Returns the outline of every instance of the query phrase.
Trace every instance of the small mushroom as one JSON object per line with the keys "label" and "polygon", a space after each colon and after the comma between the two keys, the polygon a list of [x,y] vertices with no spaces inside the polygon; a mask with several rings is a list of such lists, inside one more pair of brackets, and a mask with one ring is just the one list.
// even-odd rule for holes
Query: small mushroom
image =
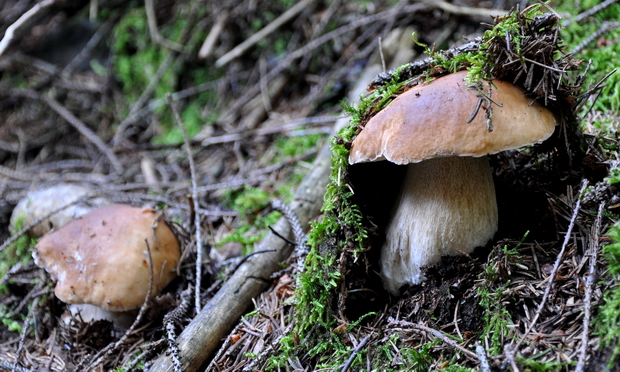
{"label": "small mushroom", "polygon": [[[382,275],[389,291],[396,296],[404,284],[418,284],[424,280],[422,268],[437,263],[442,256],[470,253],[478,246],[483,246],[496,234],[498,222],[497,204],[492,174],[486,155],[542,142],[552,134],[556,125],[555,116],[546,108],[526,97],[522,89],[510,83],[496,80],[489,84],[492,92],[492,127],[487,127],[484,104],[472,121],[468,122],[478,103],[479,98],[476,91],[467,87],[465,80],[466,70],[432,80],[414,87],[396,98],[388,106],[371,118],[352,143],[349,159],[350,164],[386,160],[407,167],[404,181],[391,213],[380,258]],[[490,90],[485,86],[485,94]]]}
{"label": "small mushroom", "polygon": [[[38,238],[44,235],[52,229],[61,227],[72,220],[98,207],[112,204],[104,198],[100,197],[96,198],[86,198],[90,195],[96,192],[85,185],[81,185],[65,183],[55,185],[31,191],[22,199],[18,203],[14,209],[11,216],[9,230],[14,233],[23,226],[29,226],[37,220],[44,218],[41,222],[31,228],[28,233],[33,237]],[[62,206],[66,206],[66,208],[59,210]],[[49,214],[56,211],[55,214]]]}
{"label": "small mushroom", "polygon": [[[177,275],[176,270],[181,254],[179,242],[169,226],[162,220],[158,219],[156,212],[150,209],[115,204],[96,209],[70,222],[61,228],[44,236],[38,243],[33,254],[36,264],[48,271],[56,281],[55,294],[63,302],[73,304],[90,304],[108,312],[123,312],[140,307],[145,300],[151,276],[148,254],[147,241],[153,265],[152,287],[151,298],[158,294]],[[82,319],[89,317],[82,311]]]}

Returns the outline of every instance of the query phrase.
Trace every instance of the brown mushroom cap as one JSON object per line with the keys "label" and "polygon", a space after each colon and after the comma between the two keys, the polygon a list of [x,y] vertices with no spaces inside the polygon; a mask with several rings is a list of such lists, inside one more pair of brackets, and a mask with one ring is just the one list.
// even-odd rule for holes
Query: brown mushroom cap
{"label": "brown mushroom cap", "polygon": [[38,243],[33,254],[36,263],[47,270],[57,281],[55,295],[64,302],[78,304],[87,303],[112,311],[122,311],[139,307],[144,301],[148,290],[150,271],[145,238],[150,248],[154,272],[152,296],[158,294],[176,275],[176,267],[181,255],[179,243],[172,231],[164,221],[158,221],[155,212],[149,209],[132,207],[125,205],[111,205],[97,209],[82,216],[52,233],[45,235]]}
{"label": "brown mushroom cap", "polygon": [[[466,70],[435,79],[429,83],[421,84],[400,95],[385,108],[371,118],[352,144],[349,160],[351,164],[370,161],[387,160],[396,164],[406,164],[442,156],[471,156],[478,157],[541,142],[548,138],[553,132],[556,124],[555,117],[548,109],[526,97],[522,89],[510,83],[496,80],[493,83],[491,100],[503,106],[492,105],[492,131],[488,132],[484,110],[481,108],[472,123],[467,122],[478,102],[475,90],[469,89],[465,81]],[[487,82],[483,91],[488,92]]]}

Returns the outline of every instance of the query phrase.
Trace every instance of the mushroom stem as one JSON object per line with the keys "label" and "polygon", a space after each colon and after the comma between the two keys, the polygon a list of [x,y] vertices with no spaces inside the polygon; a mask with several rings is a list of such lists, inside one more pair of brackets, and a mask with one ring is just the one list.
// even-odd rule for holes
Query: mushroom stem
{"label": "mushroom stem", "polygon": [[406,175],[386,230],[386,239],[381,251],[381,262],[382,274],[389,290],[393,295],[398,295],[401,287],[406,284],[418,284],[424,280],[422,268],[439,262],[442,256],[457,255],[461,252],[470,253],[477,247],[485,245],[493,236],[497,230],[498,216],[494,184],[487,157],[462,157],[454,156],[431,159],[407,165]]}

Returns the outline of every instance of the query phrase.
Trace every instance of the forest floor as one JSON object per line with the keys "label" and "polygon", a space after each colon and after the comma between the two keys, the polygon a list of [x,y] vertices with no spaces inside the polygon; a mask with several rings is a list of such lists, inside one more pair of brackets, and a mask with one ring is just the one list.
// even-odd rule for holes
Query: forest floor
{"label": "forest floor", "polygon": [[[618,121],[620,89],[614,74],[600,88],[595,85],[617,66],[620,5],[616,2],[568,1],[551,5],[563,16],[565,47],[579,59],[592,59],[583,88],[593,93],[578,115],[579,133],[560,133],[555,136],[567,145],[538,151],[514,150],[491,156],[500,216],[500,228],[493,241],[468,256],[448,258],[427,273],[427,281],[393,299],[380,285],[339,292],[343,296],[315,306],[332,307],[331,344],[306,345],[295,332],[295,295],[304,254],[301,234],[277,237],[269,231],[282,219],[297,224],[286,205],[292,206],[304,233],[320,213],[303,203],[321,205],[326,182],[324,155],[331,139],[349,118],[340,103],[356,101],[378,72],[425,57],[423,44],[447,50],[482,35],[495,16],[531,5],[526,1],[394,1],[246,0],[122,1],[6,0],[0,10],[0,190],[0,320],[0,371],[127,371],[137,369],[164,370],[179,354],[185,371],[292,370],[604,371],[620,369],[613,361],[619,352],[620,296],[617,292],[620,263],[613,263],[613,226],[618,217]],[[85,322],[66,314],[66,305],[55,297],[53,280],[30,256],[37,238],[27,237],[11,216],[17,203],[34,191],[66,183],[85,186],[90,196],[160,210],[177,229],[184,251],[178,277],[155,299],[145,302],[132,329],[116,330],[109,321]],[[218,336],[198,358],[182,340],[199,340],[200,308],[209,308],[246,264],[267,257],[266,241],[280,241],[278,272],[270,272],[249,296],[237,298],[244,316],[218,325]],[[40,202],[47,214],[59,205],[73,202],[72,195],[56,195]],[[355,285],[357,275],[367,275],[358,267],[348,272],[347,285]],[[298,185],[308,188],[313,200],[304,201]]]}

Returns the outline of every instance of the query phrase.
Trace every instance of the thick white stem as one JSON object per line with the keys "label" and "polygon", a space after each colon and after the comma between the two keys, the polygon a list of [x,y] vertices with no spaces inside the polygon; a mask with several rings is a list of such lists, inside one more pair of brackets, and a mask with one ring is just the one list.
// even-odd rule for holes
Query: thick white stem
{"label": "thick white stem", "polygon": [[406,284],[418,284],[423,280],[422,267],[439,262],[442,256],[458,255],[460,251],[469,253],[479,246],[483,246],[491,239],[497,230],[498,216],[494,185],[487,157],[445,157],[432,159],[408,165],[403,186],[397,199],[386,232],[386,239],[381,252],[381,262],[382,274],[387,287],[393,295],[398,295],[400,287]]}

